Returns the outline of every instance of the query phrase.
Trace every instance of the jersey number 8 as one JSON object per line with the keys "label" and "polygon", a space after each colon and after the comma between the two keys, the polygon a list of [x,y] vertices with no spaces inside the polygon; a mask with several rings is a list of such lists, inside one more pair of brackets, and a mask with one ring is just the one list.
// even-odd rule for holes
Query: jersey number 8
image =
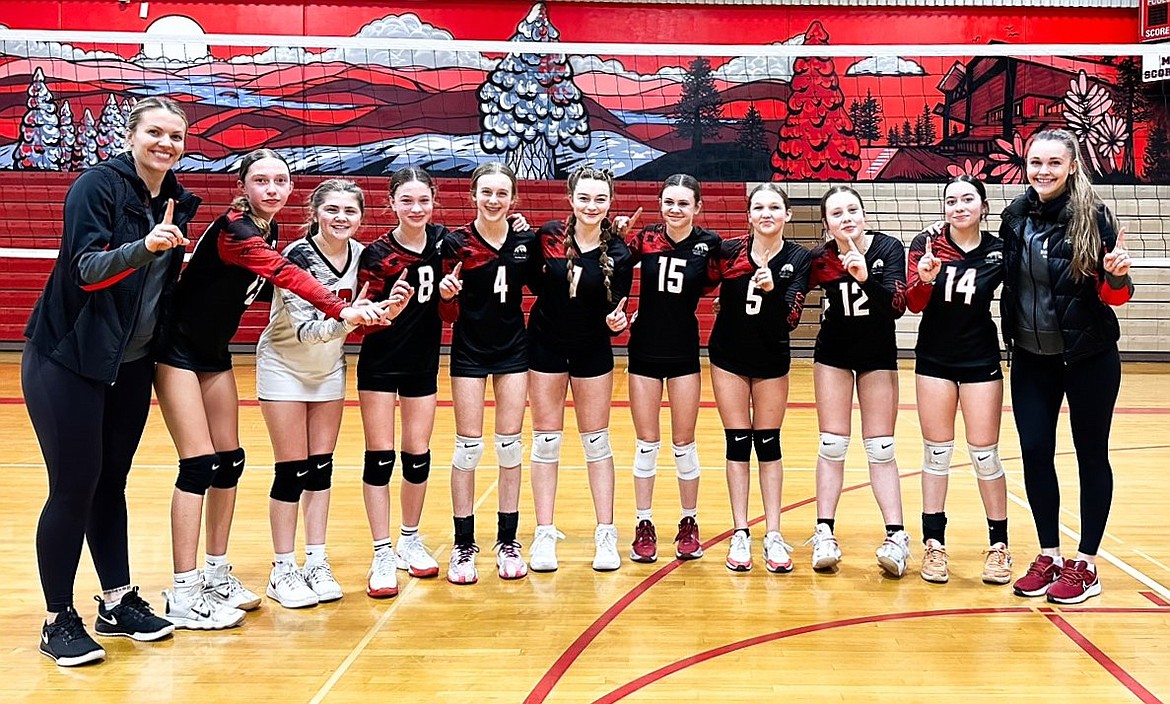
{"label": "jersey number 8", "polygon": [[432,298],[434,290],[434,270],[430,265],[418,268],[418,280],[419,282],[417,294],[417,299],[419,303],[426,303]]}

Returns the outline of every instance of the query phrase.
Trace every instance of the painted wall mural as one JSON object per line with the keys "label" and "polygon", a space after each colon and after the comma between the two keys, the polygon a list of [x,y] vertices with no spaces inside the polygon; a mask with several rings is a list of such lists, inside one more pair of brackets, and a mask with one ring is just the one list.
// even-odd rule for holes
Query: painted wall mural
{"label": "painted wall mural", "polygon": [[[1022,181],[1022,143],[1038,128],[1066,127],[1078,135],[1096,181],[1170,183],[1170,131],[1165,84],[1141,83],[1140,62],[1127,57],[815,57],[614,56],[566,54],[557,43],[595,38],[569,36],[555,23],[558,6],[505,4],[516,11],[509,41],[548,43],[548,52],[496,54],[462,50],[355,48],[224,47],[198,43],[149,42],[149,35],[201,36],[208,18],[171,15],[152,21],[142,45],[94,45],[0,39],[0,170],[77,171],[117,153],[130,108],[142,96],[166,92],[183,103],[191,120],[191,134],[181,170],[225,172],[241,153],[263,146],[281,151],[297,172],[313,174],[385,174],[406,165],[422,166],[439,175],[461,176],[485,160],[503,159],[526,179],[556,178],[582,163],[612,169],[620,178],[653,180],[684,170],[706,180],[942,180],[962,171],[1007,184]],[[419,9],[365,20],[350,36],[361,38],[424,38],[443,43],[458,35]],[[823,14],[787,36],[764,38],[759,43],[832,46],[837,24],[848,42],[855,42],[856,22]]]}

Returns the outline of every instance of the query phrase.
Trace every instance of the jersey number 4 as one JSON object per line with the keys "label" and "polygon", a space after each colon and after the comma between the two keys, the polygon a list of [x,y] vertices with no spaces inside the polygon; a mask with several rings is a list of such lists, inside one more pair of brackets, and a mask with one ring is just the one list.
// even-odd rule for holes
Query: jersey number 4
{"label": "jersey number 4", "polygon": [[947,275],[944,293],[944,300],[949,303],[953,301],[956,292],[964,296],[962,303],[970,305],[976,292],[975,282],[976,278],[976,269],[972,268],[968,269],[956,280],[956,267],[947,267]]}
{"label": "jersey number 4", "polygon": [[501,265],[497,270],[493,285],[493,293],[498,294],[500,303],[506,303],[508,288],[507,279],[506,275],[507,271],[505,267]]}
{"label": "jersey number 4", "polygon": [[683,289],[686,260],[674,258],[665,258],[659,261],[658,274],[658,292],[681,293]]}

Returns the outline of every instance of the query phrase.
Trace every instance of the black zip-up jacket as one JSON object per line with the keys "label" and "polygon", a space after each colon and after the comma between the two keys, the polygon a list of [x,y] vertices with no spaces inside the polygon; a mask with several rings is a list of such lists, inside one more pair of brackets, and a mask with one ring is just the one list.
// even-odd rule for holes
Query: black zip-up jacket
{"label": "black zip-up jacket", "polygon": [[[83,377],[111,385],[116,380],[120,363],[135,326],[146,276],[137,270],[155,257],[168,257],[168,278],[159,303],[162,320],[168,308],[168,301],[182,265],[185,248],[177,247],[155,255],[145,248],[144,239],[151,229],[150,192],[135,171],[132,157],[126,152],[83,172],[68,190],[64,210],[64,228],[58,258],[26,327],[24,336],[44,355]],[[202,200],[181,187],[172,171],[164,177],[159,197],[175,199],[173,222],[184,233]]]}
{"label": "black zip-up jacket", "polygon": [[1056,223],[1048,240],[1048,269],[1056,312],[1064,345],[1063,358],[1069,363],[1086,358],[1115,346],[1121,334],[1117,318],[1110,307],[1128,302],[1133,292],[1133,284],[1127,279],[1126,286],[1116,290],[1110,284],[1101,263],[1104,253],[1114,249],[1116,234],[1104,204],[1097,211],[1097,222],[1103,244],[1095,275],[1089,278],[1077,279],[1072,270],[1072,247],[1067,238],[1067,229],[1073,215],[1065,197],[1063,206],[1054,203],[1052,207],[1043,207],[1033,189],[1029,188],[1025,193],[1015,198],[1003,212],[1000,233],[1004,246],[1004,283],[1001,303],[1002,335],[1010,354],[1018,331],[1017,310],[1018,290],[1025,225],[1028,217]]}

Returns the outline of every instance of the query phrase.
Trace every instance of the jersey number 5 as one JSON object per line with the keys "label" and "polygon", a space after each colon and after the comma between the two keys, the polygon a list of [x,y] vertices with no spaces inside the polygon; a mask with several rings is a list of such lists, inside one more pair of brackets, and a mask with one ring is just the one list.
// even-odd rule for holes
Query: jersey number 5
{"label": "jersey number 5", "polygon": [[963,304],[970,305],[976,292],[975,282],[976,276],[976,269],[972,268],[967,269],[956,281],[955,271],[957,267],[952,266],[947,268],[947,276],[944,294],[944,298],[946,302],[953,302],[955,292],[962,293],[964,297]]}
{"label": "jersey number 5", "polygon": [[666,258],[659,261],[658,275],[658,292],[681,293],[683,289],[686,260],[674,258]]}
{"label": "jersey number 5", "polygon": [[745,299],[745,311],[746,315],[757,315],[761,310],[763,301],[762,296],[757,292],[757,288],[754,279],[749,279]]}

